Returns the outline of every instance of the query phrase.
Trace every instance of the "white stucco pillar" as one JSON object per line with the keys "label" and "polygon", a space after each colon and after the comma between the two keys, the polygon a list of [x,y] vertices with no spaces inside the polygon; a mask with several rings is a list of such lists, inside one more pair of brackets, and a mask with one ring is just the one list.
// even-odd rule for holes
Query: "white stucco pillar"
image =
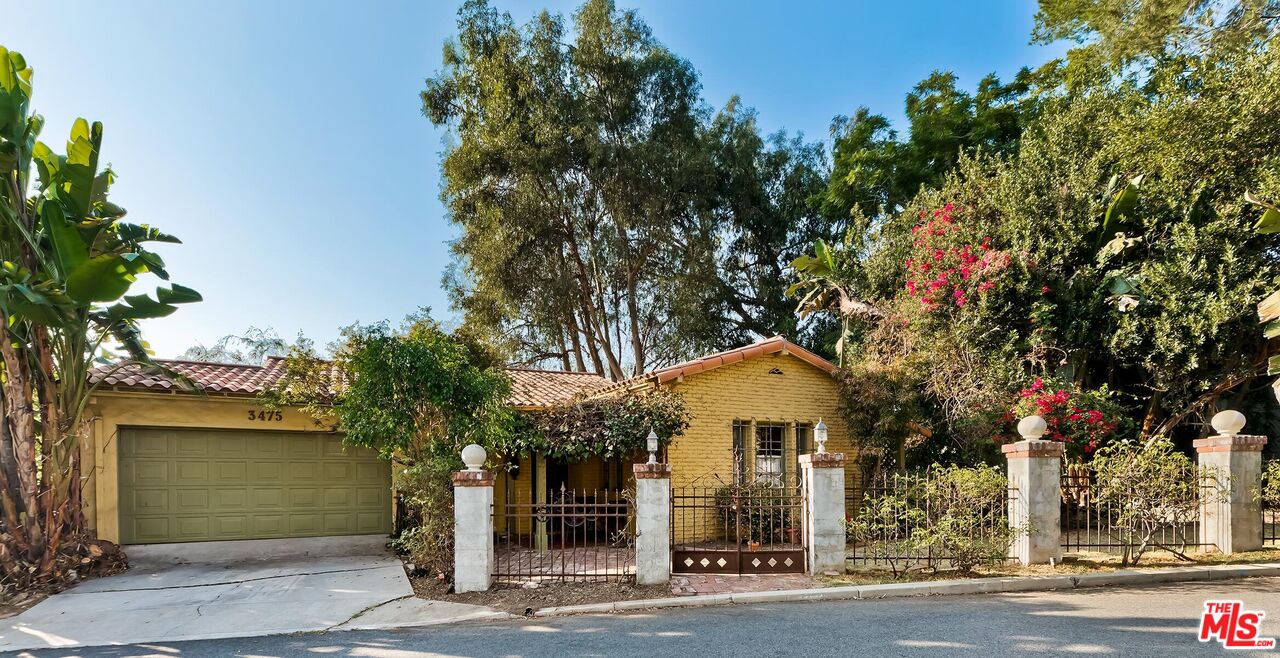
{"label": "white stucco pillar", "polygon": [[458,593],[489,590],[495,564],[492,510],[494,495],[494,479],[492,473],[486,470],[467,470],[454,473],[453,478],[455,502],[454,591]]}
{"label": "white stucco pillar", "polygon": [[655,585],[669,582],[671,571],[670,522],[671,494],[670,490],[671,464],[643,463],[633,466],[636,485],[635,511],[636,515],[636,580],[638,585]]}
{"label": "white stucco pillar", "polygon": [[1002,446],[1008,465],[1009,496],[1008,513],[1010,527],[1020,531],[1015,538],[1009,554],[1023,565],[1040,564],[1061,560],[1061,478],[1064,443],[1037,439],[1044,434],[1044,420],[1033,415],[1018,425],[1024,440]]}
{"label": "white stucco pillar", "polygon": [[1262,514],[1260,504],[1255,494],[1261,487],[1261,452],[1268,440],[1265,436],[1237,434],[1245,423],[1245,417],[1237,411],[1223,411],[1214,416],[1212,423],[1217,435],[1194,441],[1200,467],[1207,476],[1218,483],[1221,490],[1202,490],[1199,537],[1201,544],[1216,546],[1217,550],[1225,554],[1262,549],[1263,542]]}
{"label": "white stucco pillar", "polygon": [[835,573],[843,574],[845,570],[845,548],[846,544],[845,517],[845,458],[843,453],[822,453],[799,455],[806,507],[806,522],[804,526],[805,545],[807,550],[807,571],[811,574]]}

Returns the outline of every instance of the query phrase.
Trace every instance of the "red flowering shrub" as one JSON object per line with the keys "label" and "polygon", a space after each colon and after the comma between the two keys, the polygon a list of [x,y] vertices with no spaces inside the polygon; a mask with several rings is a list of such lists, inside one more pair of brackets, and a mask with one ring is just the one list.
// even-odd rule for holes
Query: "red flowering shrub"
{"label": "red flowering shrub", "polygon": [[1091,454],[1116,436],[1122,412],[1106,388],[1089,391],[1069,391],[1064,388],[1055,389],[1046,385],[1043,379],[1037,378],[1031,386],[1020,391],[1018,399],[1004,419],[1008,425],[1008,433],[1003,437],[997,437],[997,442],[1002,442],[1008,437],[1016,437],[1014,426],[1021,418],[1037,414],[1046,420],[1047,431],[1043,438],[1065,443],[1068,456],[1079,458]]}
{"label": "red flowering shrub", "polygon": [[991,236],[983,235],[956,218],[962,211],[949,202],[942,208],[934,210],[931,217],[922,211],[919,218],[926,221],[912,228],[913,244],[911,252],[904,262],[907,272],[906,291],[912,297],[918,299],[925,310],[932,310],[948,306],[963,307],[972,300],[985,294],[996,285],[997,274],[1008,266],[1009,256],[1004,252],[993,249]]}

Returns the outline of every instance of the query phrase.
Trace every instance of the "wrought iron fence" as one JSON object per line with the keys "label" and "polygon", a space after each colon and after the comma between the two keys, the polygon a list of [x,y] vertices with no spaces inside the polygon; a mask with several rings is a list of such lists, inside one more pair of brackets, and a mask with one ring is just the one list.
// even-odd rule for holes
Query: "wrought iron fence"
{"label": "wrought iron fence", "polygon": [[1262,516],[1262,524],[1263,544],[1272,546],[1280,545],[1280,508],[1275,503],[1272,496],[1265,494],[1276,484],[1270,481],[1273,474],[1269,466],[1273,462],[1264,460],[1260,484],[1260,490],[1256,493],[1259,497]]}
{"label": "wrought iron fence", "polygon": [[544,503],[515,502],[494,504],[494,525],[496,536],[494,577],[499,582],[559,581],[584,582],[635,580],[634,513],[634,493],[630,491],[591,490],[580,491],[562,489]]}
{"label": "wrought iron fence", "polygon": [[[920,568],[935,569],[957,567],[957,558],[966,563],[978,556],[980,562],[1004,562],[1013,533],[1008,522],[1009,500],[1019,493],[1004,482],[1002,476],[970,490],[965,503],[961,503],[954,490],[940,485],[940,471],[930,469],[922,472],[886,474],[871,478],[854,489],[846,489],[846,562],[852,567],[888,568],[897,573]],[[943,526],[947,528],[948,540],[937,541]],[[957,556],[957,549],[966,555]]]}
{"label": "wrought iron fence", "polygon": [[671,498],[672,571],[680,573],[799,573],[804,571],[805,555],[803,540],[804,508],[801,491],[794,481],[772,481],[747,484],[693,485],[673,488]]}
{"label": "wrought iron fence", "polygon": [[1217,485],[1193,462],[1175,474],[1176,480],[1170,486],[1194,484],[1186,489],[1195,497],[1145,515],[1144,521],[1136,519],[1138,506],[1142,504],[1136,492],[1126,503],[1125,496],[1113,496],[1101,501],[1096,474],[1089,464],[1068,461],[1063,466],[1060,523],[1060,544],[1065,551],[1126,554],[1140,548],[1144,550],[1160,550],[1184,553],[1191,549],[1202,549],[1213,547],[1200,541],[1199,501],[1201,497],[1216,495]]}

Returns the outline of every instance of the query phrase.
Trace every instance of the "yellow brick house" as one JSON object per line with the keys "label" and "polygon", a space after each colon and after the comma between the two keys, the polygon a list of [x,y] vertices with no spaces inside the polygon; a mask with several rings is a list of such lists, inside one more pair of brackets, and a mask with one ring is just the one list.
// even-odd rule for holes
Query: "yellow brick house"
{"label": "yellow brick house", "polygon": [[[83,450],[87,480],[83,497],[89,521],[104,539],[126,543],[147,543],[389,533],[392,529],[391,466],[369,451],[342,445],[341,435],[320,430],[313,420],[295,409],[266,410],[257,398],[284,373],[280,358],[258,366],[168,360],[165,365],[194,382],[204,393],[192,394],[166,378],[132,367],[96,369],[90,379],[97,388],[90,402],[91,434]],[[839,413],[835,365],[779,336],[617,382],[587,373],[511,368],[511,406],[529,413],[576,400],[666,388],[683,395],[690,416],[688,429],[666,447],[664,456],[673,466],[672,487],[715,482],[790,481],[796,472],[798,455],[812,451],[812,428],[821,418],[830,429],[829,452],[852,450]],[[544,503],[563,488],[608,497],[624,490],[632,484],[631,464],[645,459],[639,454],[620,459],[559,463],[534,455],[523,455],[495,482],[495,506]]]}

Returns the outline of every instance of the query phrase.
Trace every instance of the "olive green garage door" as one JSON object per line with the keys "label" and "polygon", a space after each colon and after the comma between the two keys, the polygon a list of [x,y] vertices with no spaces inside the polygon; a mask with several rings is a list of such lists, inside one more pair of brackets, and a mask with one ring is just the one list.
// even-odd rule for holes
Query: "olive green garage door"
{"label": "olive green garage door", "polygon": [[389,533],[391,528],[390,465],[370,450],[343,446],[339,435],[322,433],[131,428],[121,429],[119,437],[119,484],[121,541],[127,544]]}

